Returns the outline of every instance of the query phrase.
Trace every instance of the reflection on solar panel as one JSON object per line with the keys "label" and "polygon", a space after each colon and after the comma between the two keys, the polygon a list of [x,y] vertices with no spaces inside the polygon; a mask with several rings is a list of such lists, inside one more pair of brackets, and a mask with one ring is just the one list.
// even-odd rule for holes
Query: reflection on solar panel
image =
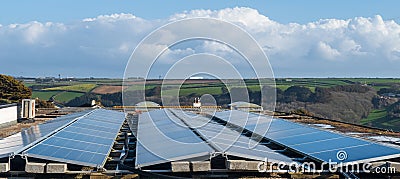
{"label": "reflection on solar panel", "polygon": [[19,133],[13,135],[0,140],[0,157],[8,156],[13,153],[17,153],[23,150],[29,145],[35,141],[45,136],[75,119],[76,118],[82,116],[90,111],[83,111],[81,112],[75,113],[62,116],[52,120],[23,130]]}
{"label": "reflection on solar panel", "polygon": [[215,151],[191,131],[185,124],[180,121],[173,121],[169,118],[173,115],[166,110],[155,110],[146,113],[140,114],[139,117],[137,133],[136,158],[135,164],[136,168],[147,166],[178,160],[189,160],[193,158],[209,158],[210,153]]}
{"label": "reflection on solar panel", "polygon": [[[366,162],[376,160],[398,157],[400,157],[400,149],[395,148],[339,134],[310,127],[305,125],[299,124],[285,120],[257,114],[240,111],[224,111],[215,113],[215,117],[219,118],[235,125],[240,126],[248,130],[253,131],[257,128],[256,133],[260,133],[267,138],[281,145],[303,154],[309,157],[322,162]],[[336,157],[339,151],[343,151],[347,153],[347,158]]]}
{"label": "reflection on solar panel", "polygon": [[177,110],[173,110],[173,113],[177,114],[183,121],[191,127],[195,129],[209,144],[218,149],[219,152],[223,152],[228,155],[246,158],[257,160],[261,161],[266,160],[273,162],[279,162],[281,161],[289,163],[293,160],[289,158],[272,150],[265,146],[261,145],[257,145],[257,143],[249,138],[220,124],[218,124],[203,116],[197,116],[192,114],[194,113],[182,112]]}
{"label": "reflection on solar panel", "polygon": [[100,109],[96,109],[87,115],[83,116],[50,137],[24,152],[24,154],[30,157],[38,158],[80,165],[96,167],[102,167],[104,164],[113,145],[115,139],[125,119],[125,114],[120,112]]}

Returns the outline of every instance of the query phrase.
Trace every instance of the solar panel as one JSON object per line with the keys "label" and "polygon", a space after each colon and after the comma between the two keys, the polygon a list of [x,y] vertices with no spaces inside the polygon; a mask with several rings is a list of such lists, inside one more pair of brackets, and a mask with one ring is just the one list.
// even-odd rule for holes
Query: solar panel
{"label": "solar panel", "polygon": [[101,109],[97,109],[86,115],[80,118],[68,126],[31,148],[24,152],[24,154],[30,157],[38,158],[86,166],[97,167],[103,167],[108,155],[111,150],[115,139],[125,119],[125,113]]}
{"label": "solar panel", "polygon": [[[240,111],[223,111],[215,113],[215,117],[216,117],[233,124],[254,132],[256,126],[259,130],[255,132],[262,135],[275,142],[314,159],[324,162],[355,162],[366,161],[396,157],[400,157],[400,149],[391,147],[356,138],[351,137],[336,133],[315,128],[305,125],[292,122],[285,120],[252,113],[246,114],[248,112]],[[336,157],[338,153],[344,151],[348,155],[345,159]],[[245,118],[247,115],[252,117]],[[258,118],[253,116],[260,116]]]}
{"label": "solar panel", "polygon": [[189,160],[193,158],[201,158],[208,159],[210,155],[214,150],[197,136],[180,120],[171,120],[172,116],[173,115],[166,110],[163,109],[159,110],[155,110],[145,113],[139,115],[138,123],[137,136],[136,157],[135,166],[138,168],[178,160]]}
{"label": "solar panel", "polygon": [[81,112],[75,113],[62,116],[38,125],[33,126],[29,128],[24,129],[19,133],[10,136],[0,140],[0,157],[4,157],[9,155],[13,153],[18,153],[31,144],[41,138],[49,134],[59,128],[67,124],[72,121],[76,118],[82,116],[90,111],[83,111]]}
{"label": "solar panel", "polygon": [[257,143],[249,138],[236,131],[230,129],[220,124],[214,122],[203,116],[196,116],[192,115],[193,113],[184,112],[176,110],[172,111],[182,118],[189,126],[194,128],[208,143],[218,149],[219,151],[229,155],[234,156],[252,159],[261,161],[265,160],[279,162],[283,161],[288,163],[293,162],[293,160],[268,148],[268,147],[261,145],[257,145]]}

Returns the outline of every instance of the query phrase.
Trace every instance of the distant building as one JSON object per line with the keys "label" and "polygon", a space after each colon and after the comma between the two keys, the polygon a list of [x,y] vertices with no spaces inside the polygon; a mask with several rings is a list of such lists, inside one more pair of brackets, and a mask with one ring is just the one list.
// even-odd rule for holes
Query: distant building
{"label": "distant building", "polygon": [[154,102],[150,101],[145,101],[138,103],[135,105],[135,109],[138,110],[142,111],[145,110],[143,111],[154,109],[160,109],[161,107],[160,105]]}
{"label": "distant building", "polygon": [[263,109],[263,107],[259,105],[252,103],[240,101],[241,102],[236,102],[229,104],[231,110],[235,110],[248,111],[262,111]]}
{"label": "distant building", "polygon": [[382,96],[392,98],[400,97],[400,94],[390,93],[385,93],[383,94],[382,95]]}
{"label": "distant building", "polygon": [[201,103],[200,98],[195,98],[194,100],[193,107],[198,108],[200,108],[202,104]]}
{"label": "distant building", "polygon": [[189,79],[195,80],[199,80],[204,79],[204,77],[198,76],[192,76],[194,77],[189,77]]}
{"label": "distant building", "polygon": [[23,99],[22,102],[22,106],[21,115],[23,119],[31,119],[35,118],[35,100],[33,99]]}

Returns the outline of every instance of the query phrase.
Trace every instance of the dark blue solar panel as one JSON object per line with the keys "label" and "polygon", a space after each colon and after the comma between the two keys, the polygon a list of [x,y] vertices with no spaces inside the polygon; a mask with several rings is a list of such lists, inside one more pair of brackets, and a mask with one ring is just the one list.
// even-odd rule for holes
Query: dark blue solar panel
{"label": "dark blue solar panel", "polygon": [[62,116],[38,125],[33,126],[29,128],[24,129],[19,133],[0,140],[0,156],[7,156],[12,153],[17,153],[25,149],[29,145],[33,143],[39,139],[53,132],[57,129],[69,123],[78,117],[88,113],[90,111],[83,111],[81,112],[75,113]]}
{"label": "dark blue solar panel", "polygon": [[[258,114],[243,112],[245,111],[224,111],[215,113],[215,117],[216,117],[259,134],[280,144],[318,160],[327,162],[332,161],[338,161],[336,155],[341,149],[347,153],[347,158],[341,162],[364,161],[369,159],[382,158],[389,156],[395,156],[400,157],[400,149],[382,145],[332,132],[322,130],[305,125],[296,123],[281,119],[272,119],[272,123],[269,116],[257,115],[261,117],[253,117]],[[256,124],[257,126],[257,131],[254,131]],[[248,118],[245,116],[251,116]],[[231,113],[234,115],[229,115]]]}
{"label": "dark blue solar panel", "polygon": [[209,158],[210,153],[214,151],[213,149],[204,142],[187,127],[182,127],[186,125],[182,121],[173,119],[173,115],[166,110],[162,109],[163,110],[155,110],[145,113],[139,115],[137,134],[137,138],[138,140],[136,148],[136,155],[135,166],[138,168],[167,162],[175,160],[190,159],[190,158],[201,157]]}
{"label": "dark blue solar panel", "polygon": [[249,138],[220,124],[211,121],[210,122],[208,118],[201,116],[186,115],[191,113],[186,112],[182,113],[181,111],[174,110],[178,115],[182,119],[191,127],[195,129],[198,133],[212,145],[220,151],[218,152],[224,152],[229,155],[240,157],[248,158],[261,161],[267,158],[270,161],[274,161],[279,162],[281,161],[289,163],[293,161],[291,159],[270,149],[265,146],[261,145],[257,145],[257,143]]}
{"label": "dark blue solar panel", "polygon": [[43,145],[38,145],[28,151],[35,156],[47,156],[43,159],[59,161],[62,159],[61,163],[62,162],[72,163],[93,166],[93,164],[100,164],[103,162],[104,158],[104,154],[102,154],[94,153],[82,150],[71,149],[63,148],[57,146]]}
{"label": "dark blue solar panel", "polygon": [[[382,157],[387,156],[399,154],[399,150],[381,145],[377,144],[368,144],[370,145],[360,146],[351,146],[347,148],[338,148],[333,150],[314,153],[312,153],[312,156],[318,159],[323,160],[329,161],[330,160],[333,162],[342,162],[361,161],[367,159],[366,156],[369,158],[377,160],[381,160],[385,159]],[[342,161],[337,159],[337,153],[342,150],[342,151],[346,151],[348,157],[347,159]]]}
{"label": "dark blue solar panel", "polygon": [[[291,136],[285,137],[280,139],[281,142],[289,146],[294,145],[296,145],[308,143],[312,143],[324,140],[331,140],[336,138],[329,138],[332,137],[332,133],[328,132],[320,131],[321,132],[314,133],[302,134],[302,137],[295,136]],[[337,138],[341,138],[344,136],[340,136]]]}
{"label": "dark blue solar panel", "polygon": [[115,139],[125,119],[125,114],[120,112],[98,109],[87,115],[80,118],[75,122],[25,152],[24,153],[28,156],[50,160],[52,160],[86,166],[101,167],[103,166],[108,155],[113,145]]}

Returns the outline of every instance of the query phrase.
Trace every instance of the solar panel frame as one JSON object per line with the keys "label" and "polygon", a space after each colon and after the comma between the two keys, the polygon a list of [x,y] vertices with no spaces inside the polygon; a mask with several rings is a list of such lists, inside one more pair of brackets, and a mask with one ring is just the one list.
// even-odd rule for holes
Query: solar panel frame
{"label": "solar panel frame", "polygon": [[203,126],[194,128],[209,144],[220,150],[219,152],[223,152],[228,155],[246,158],[262,161],[266,160],[270,161],[279,162],[285,162],[290,163],[294,161],[291,158],[287,157],[272,150],[265,146],[259,145],[251,139],[242,135],[238,132],[224,126],[211,121],[203,116],[199,116],[196,118],[186,118],[183,114],[178,116],[183,116],[182,118],[190,127],[199,126],[195,123],[207,123]]}
{"label": "solar panel frame", "polygon": [[[270,130],[264,136],[274,142],[297,152],[305,155],[320,162],[339,161],[344,163],[353,162],[361,162],[374,161],[377,159],[383,159],[396,157],[400,157],[400,149],[385,145],[376,143],[362,139],[351,137],[338,133],[330,131],[323,130],[302,124],[300,124],[277,118],[273,118]],[[372,146],[379,146],[387,150],[392,152],[390,153],[382,153],[379,156],[371,155],[371,157],[366,157],[362,158],[358,157],[354,157],[351,155],[357,156],[357,153],[353,152],[351,148],[360,147],[364,146],[364,152],[366,151],[365,147]],[[330,140],[336,140],[339,141],[348,140],[354,142],[358,142],[358,145],[343,145],[343,143],[340,143],[338,148],[337,146],[323,149],[328,150],[332,152],[325,152],[330,154],[329,158],[326,155],[318,154],[314,151],[312,151],[309,149],[318,150],[317,147],[324,146],[323,143],[329,143]],[[288,139],[295,140],[311,134],[316,134],[310,136],[314,136],[323,132],[331,134],[331,138],[328,139],[316,140],[313,139],[314,142],[306,142],[294,144],[293,141],[289,141]],[[347,158],[343,161],[338,160],[336,156],[337,152],[344,149],[348,149],[347,153],[351,153],[352,155],[348,154],[351,158]],[[229,111],[215,113],[215,117],[219,118],[225,121],[229,121],[227,118]],[[253,119],[250,118],[246,126],[241,126],[246,129],[251,131],[256,123]],[[242,111],[235,111],[235,117],[229,119],[230,122],[236,125],[234,119],[235,121],[236,116],[241,116],[237,113],[247,113]],[[303,134],[297,132],[302,130],[306,130],[309,132]],[[274,124],[275,120],[281,125]],[[241,121],[244,119],[239,119],[237,120]],[[311,144],[315,144],[314,146]]]}
{"label": "solar panel frame", "polygon": [[[103,167],[111,150],[120,129],[125,119],[125,113],[101,109],[97,109],[79,118],[44,140],[23,152],[25,156],[68,163],[85,166],[96,167]],[[99,123],[90,126],[93,122],[96,116],[107,116],[111,119],[106,123],[104,117],[100,117]],[[70,130],[74,130],[79,126],[83,129],[88,128],[88,130],[80,130],[73,132]],[[97,135],[100,134],[108,134],[109,135]],[[109,129],[112,131],[107,131]],[[75,155],[79,154],[79,156]]]}
{"label": "solar panel frame", "polygon": [[[167,110],[163,109],[159,109],[140,114],[138,118],[137,139],[135,167],[138,168],[164,163],[177,160],[190,160],[194,158],[199,158],[208,159],[211,153],[215,152],[215,150],[205,143],[188,128],[181,125],[186,125],[179,121],[172,121],[168,115],[172,115]],[[163,128],[161,130],[168,129],[172,132],[162,131],[167,133],[161,134],[158,127]]]}
{"label": "solar panel frame", "polygon": [[[36,125],[29,128],[24,129],[20,132],[11,136],[4,138],[0,140],[0,146],[2,143],[4,147],[0,150],[0,158],[5,157],[19,153],[23,151],[36,143],[36,142],[44,139],[52,133],[62,127],[76,119],[76,118],[91,112],[91,110],[86,110],[80,112],[69,114],[55,118],[55,119],[47,121],[41,124]],[[10,145],[11,143],[16,145]]]}

